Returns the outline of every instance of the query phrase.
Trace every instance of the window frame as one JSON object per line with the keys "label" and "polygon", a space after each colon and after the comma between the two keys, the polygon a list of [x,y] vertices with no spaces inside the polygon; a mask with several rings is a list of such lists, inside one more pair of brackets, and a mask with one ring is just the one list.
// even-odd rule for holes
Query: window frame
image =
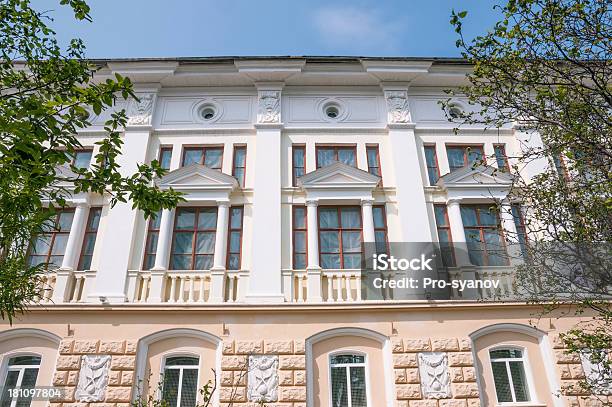
{"label": "window frame", "polygon": [[[333,404],[333,387],[331,371],[332,367],[342,367],[346,369],[347,375],[347,382],[349,386],[347,389],[347,400],[349,403],[348,407],[351,407],[352,402],[350,388],[350,366],[364,367],[366,394],[366,407],[372,406],[371,397],[369,358],[367,353],[350,348],[348,349],[337,350],[327,353],[328,375],[329,403],[331,407]],[[344,364],[332,365],[331,361],[332,357],[344,354],[348,354],[356,356],[364,356],[364,363]]]}
{"label": "window frame", "polygon": [[[226,265],[227,270],[242,270],[242,253],[244,230],[244,205],[237,205],[235,206],[231,206],[228,208],[229,212],[227,230]],[[233,253],[230,251],[231,241],[231,236],[232,232],[239,232],[240,236],[240,244],[238,254],[238,262],[239,266],[238,269],[234,269],[230,268],[230,255]],[[233,209],[237,209],[240,208],[241,212],[240,229],[233,229],[231,225],[232,225],[232,221]]]}
{"label": "window frame", "polygon": [[[381,179],[380,183],[382,186],[382,179],[383,175],[382,170],[382,165],[380,157],[380,147],[378,143],[374,144],[366,144],[366,159],[368,168],[368,172],[373,175],[379,176]],[[372,166],[370,165],[369,154],[368,155],[369,150],[375,150],[376,154],[377,166]],[[375,169],[373,168],[377,169],[379,174],[374,174],[371,170],[371,169]]]}
{"label": "window frame", "polygon": [[187,145],[183,146],[181,160],[181,168],[185,166],[185,158],[187,151],[200,150],[202,151],[202,159],[199,165],[204,165],[206,158],[206,154],[208,150],[221,150],[221,162],[219,168],[206,167],[212,169],[217,170],[222,172],[225,152],[224,144],[211,144],[209,145]]}
{"label": "window frame", "polygon": [[[159,240],[159,236],[161,228],[161,221],[162,211],[160,210],[157,214],[159,217],[160,224],[158,229],[152,228],[152,226],[154,219],[150,218],[147,223],[147,225],[143,255],[142,270],[151,270],[154,266],[155,260],[158,252],[153,253],[146,250],[149,245],[150,238],[152,235],[152,233],[156,233]],[[150,269],[146,267],[147,261],[148,256],[153,256],[153,265]]]}
{"label": "window frame", "polygon": [[[479,150],[481,154],[481,158],[485,158],[484,147],[484,143],[478,144],[464,144],[450,143],[446,143],[445,148],[446,156],[448,164],[449,172],[453,172],[469,166],[469,159],[468,148],[472,150],[469,151],[474,151],[475,149]],[[461,167],[451,167],[450,163],[448,151],[449,148],[463,148],[463,155],[464,165]]]}
{"label": "window frame", "polygon": [[[423,145],[423,151],[426,167],[427,175],[427,179],[430,186],[434,186],[440,178],[441,176],[439,163],[436,144],[427,144],[427,143]],[[435,167],[430,167],[427,161],[427,150],[430,149],[433,151],[433,155],[435,162]],[[430,178],[429,171],[430,168],[436,170],[436,180],[433,184]]]}
{"label": "window frame", "polygon": [[[97,240],[97,236],[99,228],[99,223],[95,230],[90,229],[90,225],[93,218],[95,212],[99,211],[99,222],[101,221],[102,213],[102,206],[91,206],[89,210],[87,221],[83,235],[82,243],[79,258],[77,270],[85,271],[82,269],[83,261],[85,256],[91,256],[90,266],[87,270],[91,269],[91,262],[93,259],[93,255],[95,251],[95,245]],[[85,254],[86,242],[88,235],[94,235],[94,248],[91,254]]]}
{"label": "window frame", "polygon": [[[182,389],[182,385],[181,380],[183,375],[183,371],[186,367],[192,370],[197,370],[196,391],[196,407],[197,405],[201,368],[200,370],[201,359],[200,355],[192,353],[186,352],[181,352],[177,353],[170,353],[163,355],[162,359],[162,363],[160,363],[160,381],[163,380],[164,375],[167,367],[166,365],[169,358],[180,357],[187,357],[194,358],[198,359],[198,365],[171,366],[167,368],[175,370],[180,370],[179,375],[179,383],[177,395],[176,406],[180,407],[181,395]],[[163,395],[163,384],[157,391],[158,395],[157,399],[162,401]],[[191,368],[186,366],[194,366]]]}
{"label": "window frame", "polygon": [[359,165],[357,151],[357,144],[315,144],[315,163],[316,169],[322,168],[319,163],[318,153],[320,149],[333,149],[334,153],[335,161],[340,162],[338,159],[338,150],[351,150],[354,152],[355,162],[355,168],[359,168]]}
{"label": "window frame", "polygon": [[[450,251],[452,263],[444,266],[449,267],[455,267],[457,266],[455,250],[454,249],[453,238],[452,233],[448,211],[448,205],[444,203],[440,203],[438,204],[434,204],[434,221],[436,225],[436,229],[439,247],[441,252],[442,250],[440,238],[440,229],[444,230],[448,232],[449,240]],[[439,226],[436,216],[436,207],[440,207],[444,209],[445,226]],[[444,256],[442,259],[444,263]]]}
{"label": "window frame", "polygon": [[[297,179],[295,170],[299,168],[303,169],[303,173],[306,174],[306,146],[303,144],[293,144],[291,153],[292,167],[292,186],[297,188],[298,184]],[[295,150],[301,150],[303,154],[303,166],[299,166],[299,167],[295,165]]]}
{"label": "window frame", "polygon": [[[303,270],[295,268],[296,260],[296,254],[301,254],[305,255],[305,270],[308,266],[308,210],[306,205],[296,204],[292,206],[292,270]],[[305,235],[305,253],[297,253],[295,247],[296,236],[296,232],[303,232]],[[296,209],[304,209],[304,227],[300,228],[296,227]]]}
{"label": "window frame", "polygon": [[[52,256],[52,252],[55,242],[56,236],[59,234],[65,234],[69,237],[71,231],[74,224],[74,217],[75,207],[68,207],[57,210],[55,214],[54,225],[59,224],[59,220],[62,213],[67,212],[72,212],[73,216],[70,228],[67,232],[64,232],[55,228],[55,227],[49,232],[42,233],[34,237],[28,248],[26,258],[29,261],[30,256],[32,256],[32,245],[38,238],[38,236],[45,235],[51,235],[51,241],[48,248],[46,255],[46,259],[43,263],[45,264],[44,270],[48,270],[49,261]],[[62,256],[62,262],[65,255],[65,250]],[[35,255],[41,257],[43,255]]]}
{"label": "window frame", "polygon": [[[232,165],[232,175],[237,179],[239,187],[243,188],[245,187],[247,168],[247,144],[236,144],[233,146]],[[244,166],[236,166],[236,158],[237,154],[236,154],[238,150],[244,150]],[[236,177],[236,169],[242,169],[243,171],[242,181]]]}
{"label": "window frame", "polygon": [[[502,406],[513,406],[539,404],[537,397],[534,391],[534,384],[531,367],[529,361],[528,353],[526,348],[521,346],[510,344],[499,344],[487,349],[487,356],[489,360],[489,366],[491,370],[491,379],[492,377],[496,404]],[[492,366],[493,361],[503,361],[505,365],[513,401],[509,402],[501,402],[498,400],[497,389],[495,383],[495,378]],[[515,392],[511,374],[509,370],[509,361],[521,361],[523,366],[524,373],[527,386],[526,392],[529,398],[527,401],[516,401]],[[497,351],[500,350],[516,350],[521,351],[521,358],[501,358],[491,359],[491,351]]]}
{"label": "window frame", "polygon": [[[372,206],[372,210],[378,208],[382,210],[383,223],[384,227],[377,227],[376,225],[374,213],[373,214],[374,232],[376,238],[376,232],[384,232],[385,236],[385,249],[386,249],[385,253],[389,254],[390,250],[388,234],[388,226],[386,208],[386,203],[376,204]],[[376,246],[376,251],[378,254],[378,248]],[[363,223],[362,225],[362,232],[363,230]],[[377,244],[375,240],[375,244]]]}
{"label": "window frame", "polygon": [[170,161],[168,167],[169,168],[163,168],[169,171],[172,165],[173,146],[171,145],[162,145],[159,150],[158,157],[158,161],[160,165],[163,169],[162,162],[163,164],[162,158],[165,152],[169,151],[170,157]]}
{"label": "window frame", "polygon": [[[494,154],[496,162],[498,169],[502,170],[508,173],[510,173],[510,166],[506,150],[506,144],[504,143],[494,143],[493,146]],[[503,160],[504,164],[500,168],[499,161]],[[498,149],[501,149],[501,156],[498,155]]]}
{"label": "window frame", "polygon": [[[171,250],[170,251],[169,264],[168,271],[207,271],[211,269],[195,269],[195,261],[198,254],[196,254],[195,248],[197,244],[197,234],[200,232],[210,232],[213,230],[207,229],[197,229],[200,213],[202,209],[214,208],[216,211],[216,217],[217,221],[214,229],[216,243],[216,235],[218,232],[216,227],[218,220],[219,211],[217,206],[182,206],[175,209],[174,220],[172,232]],[[175,236],[177,232],[188,232],[193,233],[192,247],[191,252],[191,267],[185,270],[173,268],[173,261],[175,242]],[[196,212],[196,216],[194,220],[194,229],[176,229],[178,217],[180,210],[187,210],[193,208]],[[212,254],[204,254],[204,255],[213,257],[213,263],[214,261],[214,253],[217,248],[215,247]],[[187,255],[182,253],[178,255]]]}
{"label": "window frame", "polygon": [[[360,231],[361,248],[359,254],[363,256],[363,214],[360,206],[356,205],[319,205],[317,208],[318,252],[319,258],[319,264],[323,270],[335,270],[333,269],[326,269],[322,267],[322,254],[336,254],[332,252],[322,252],[321,237],[321,231],[337,231],[339,238],[339,244],[340,268],[337,270],[352,270],[344,267],[344,252],[342,248],[343,246],[342,232],[347,231],[355,232],[357,229],[342,228],[341,219],[341,210],[351,208],[358,209],[360,222],[360,226],[359,233]],[[338,221],[339,227],[336,229],[322,229],[320,226],[320,212],[321,208],[336,208],[338,215]]]}
{"label": "window frame", "polygon": [[[71,161],[70,164],[71,166],[75,166],[76,161],[78,152],[79,153],[88,152],[92,153],[91,154],[88,166],[83,168],[84,169],[89,169],[91,166],[91,162],[94,157],[93,153],[95,148],[91,147],[84,147],[82,148],[78,148],[74,149],[74,153],[71,157]],[[81,167],[76,167],[79,168]]]}
{"label": "window frame", "polygon": [[[34,388],[38,382],[43,360],[43,355],[33,352],[20,351],[3,355],[0,371],[0,386],[4,391],[6,388],[6,381],[8,377],[8,373],[12,370],[15,371],[15,370],[19,371],[17,382],[14,388],[22,388],[21,385],[26,368],[37,368],[37,376]],[[40,362],[36,365],[13,365],[18,367],[18,369],[11,369],[10,360],[17,357],[36,357],[40,358]],[[9,407],[15,407],[20,398],[11,400]],[[0,403],[4,395],[3,392],[0,396]],[[30,407],[33,400],[29,399]]]}
{"label": "window frame", "polygon": [[[495,211],[498,223],[496,227],[482,225],[480,218],[480,213],[479,209],[484,208],[490,210],[492,204],[461,204],[461,207],[468,207],[476,209],[475,211],[477,222],[477,226],[466,226],[462,219],[461,219],[464,231],[464,235],[467,230],[478,230],[479,234],[481,251],[483,254],[483,260],[484,264],[474,266],[481,267],[506,267],[510,265],[509,262],[506,240],[502,223],[501,216]],[[489,265],[489,257],[484,238],[484,230],[489,230],[494,229],[499,233],[500,238],[500,242],[504,249],[505,255],[505,265]],[[469,243],[466,235],[466,246],[468,257],[468,259],[470,254],[469,247]]]}

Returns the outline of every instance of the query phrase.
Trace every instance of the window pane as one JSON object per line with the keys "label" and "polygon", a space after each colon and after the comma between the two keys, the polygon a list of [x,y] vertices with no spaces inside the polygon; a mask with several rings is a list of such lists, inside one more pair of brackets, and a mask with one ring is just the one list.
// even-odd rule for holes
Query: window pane
{"label": "window pane", "polygon": [[342,208],[341,211],[341,224],[343,228],[361,228],[361,223],[360,208]]}
{"label": "window pane", "polygon": [[472,207],[461,206],[461,208],[460,208],[463,224],[465,226],[477,226],[478,223],[476,213],[476,209]]}
{"label": "window pane", "polygon": [[366,389],[365,372],[365,367],[351,367],[350,370],[351,398],[351,407],[366,407],[367,405]]}
{"label": "window pane", "polygon": [[304,149],[302,148],[294,148],[293,151],[293,166],[296,167],[303,167],[305,166],[304,159]]}
{"label": "window pane", "polygon": [[63,232],[69,232],[73,221],[74,213],[73,211],[64,211],[66,212],[61,212],[59,215],[58,226],[59,230]]}
{"label": "window pane", "polygon": [[515,395],[517,402],[529,401],[528,391],[526,378],[522,360],[515,362],[509,362],[509,364]]}
{"label": "window pane", "polygon": [[294,212],[294,227],[299,228],[305,228],[306,226],[306,209],[302,207],[295,207]]}
{"label": "window pane", "polygon": [[238,254],[230,254],[229,256],[228,265],[228,269],[231,270],[239,270],[240,268],[240,258]]}
{"label": "window pane", "polygon": [[234,176],[237,180],[239,185],[242,186],[244,186],[244,178],[245,172],[244,168],[234,168]]}
{"label": "window pane", "polygon": [[173,249],[173,253],[183,254],[188,253],[192,253],[193,247],[193,232],[179,232],[174,235]]}
{"label": "window pane", "polygon": [[352,364],[365,363],[365,357],[361,355],[343,354],[339,354],[341,355],[336,355],[331,358],[330,361],[331,364]]}
{"label": "window pane", "polygon": [[498,402],[512,402],[512,395],[510,387],[509,379],[507,373],[506,366],[504,362],[492,362],[492,369],[495,386],[497,397]]}
{"label": "window pane", "polygon": [[331,164],[336,161],[335,160],[335,156],[334,151],[333,149],[324,148],[320,148],[318,149],[317,150],[317,161],[318,167],[323,167]]}
{"label": "window pane", "polygon": [[440,205],[436,205],[434,206],[435,218],[437,226],[450,226],[447,224],[446,215],[446,210],[447,212],[446,206]]}
{"label": "window pane", "polygon": [[331,381],[332,403],[332,407],[348,407],[348,392],[347,385],[346,368],[341,368],[331,367]]}
{"label": "window pane", "polygon": [[208,270],[212,267],[213,263],[213,256],[212,254],[210,255],[200,255],[196,256],[194,269],[197,270]]}
{"label": "window pane", "polygon": [[159,212],[156,212],[155,217],[150,218],[150,228],[153,229],[158,229],[160,228],[161,220],[161,211],[157,211]]}
{"label": "window pane", "polygon": [[167,170],[170,168],[172,153],[172,149],[168,148],[161,149],[160,164],[162,168]]}
{"label": "window pane", "polygon": [[68,238],[68,234],[56,234],[55,238],[51,252],[51,254],[56,255],[64,255],[67,244]]}
{"label": "window pane", "polygon": [[351,149],[342,149],[338,150],[338,161],[351,166],[356,166],[356,163],[355,150]]}
{"label": "window pane", "polygon": [[184,151],[184,160],[183,165],[186,166],[196,163],[202,163],[202,159],[203,151],[200,149],[189,149]]}
{"label": "window pane", "polygon": [[373,214],[374,224],[375,228],[385,228],[385,221],[384,216],[385,212],[383,208],[384,207],[373,207]]}
{"label": "window pane", "polygon": [[197,254],[213,254],[215,246],[215,232],[201,232],[197,234],[196,251]]}
{"label": "window pane", "polygon": [[222,153],[223,155],[222,149],[206,149],[205,160],[204,165],[210,168],[220,169],[222,164]]}
{"label": "window pane", "polygon": [[9,360],[9,366],[20,365],[40,365],[41,361],[41,357],[37,356],[16,356],[18,357],[14,357]]}
{"label": "window pane", "polygon": [[302,177],[304,174],[304,169],[302,168],[295,168],[294,171],[294,175],[296,179]]}
{"label": "window pane", "polygon": [[156,258],[155,254],[151,254],[153,255],[146,255],[145,257],[144,266],[144,270],[149,270],[153,268],[155,263],[155,258]]}
{"label": "window pane", "polygon": [[178,209],[177,216],[175,228],[178,229],[194,229],[195,221],[195,209]]}
{"label": "window pane", "polygon": [[178,357],[170,357],[166,359],[165,365],[168,366],[197,366],[199,363],[199,359],[194,357],[180,356],[176,356]]}
{"label": "window pane", "polygon": [[344,253],[349,252],[353,252],[353,253],[361,251],[361,232],[343,231],[342,234],[342,248]]}
{"label": "window pane", "polygon": [[306,251],[306,233],[302,231],[298,231],[294,233],[294,251],[298,253],[305,253]]}
{"label": "window pane", "polygon": [[196,403],[197,386],[198,372],[196,369],[185,369],[183,373],[181,389],[181,400],[180,407],[195,407]]}
{"label": "window pane", "polygon": [[460,147],[451,147],[447,149],[447,155],[449,163],[451,170],[455,170],[455,169],[463,167],[465,165],[464,158],[464,149]]}
{"label": "window pane", "polygon": [[479,208],[480,223],[481,225],[490,226],[497,226],[498,222],[497,217],[497,213],[493,210],[489,208]]}
{"label": "window pane", "polygon": [[435,186],[439,178],[437,169],[435,168],[428,168],[428,176],[429,184],[433,186],[434,184]]}
{"label": "window pane", "polygon": [[191,254],[187,255],[172,255],[171,260],[171,264],[170,268],[173,270],[187,270],[191,269]]}
{"label": "window pane", "polygon": [[39,254],[45,254],[49,252],[51,241],[51,235],[43,235],[37,237],[34,242],[31,249],[31,253],[34,255]]}
{"label": "window pane", "polygon": [[240,229],[242,226],[242,208],[240,207],[236,207],[231,209],[231,222],[230,227],[233,229]]}
{"label": "window pane", "polygon": [[0,404],[1,407],[9,407],[11,404],[11,398],[9,393],[9,389],[14,389],[16,386],[19,374],[19,371],[8,371],[6,377],[3,388],[2,398]]}
{"label": "window pane", "polygon": [[338,228],[339,225],[338,220],[338,213],[336,208],[319,208],[319,227],[325,229],[334,228]]}
{"label": "window pane", "polygon": [[75,153],[74,166],[81,169],[86,169],[89,167],[91,160],[92,155],[92,151],[76,151]]}
{"label": "window pane", "polygon": [[238,253],[240,252],[241,240],[241,233],[236,231],[237,232],[231,232],[230,235],[230,239],[229,252],[232,253]]}
{"label": "window pane", "polygon": [[234,151],[235,154],[234,159],[234,166],[239,167],[245,167],[246,163],[246,148],[236,148]]}
{"label": "window pane", "polygon": [[304,254],[295,254],[294,259],[294,263],[293,268],[296,269],[305,269],[306,267],[306,255]]}
{"label": "window pane", "polygon": [[345,254],[343,255],[344,263],[343,268],[346,269],[356,269],[361,267],[361,255],[362,254],[359,253],[355,254]]}
{"label": "window pane", "polygon": [[324,269],[340,269],[340,256],[336,254],[322,254],[321,257],[321,267]]}
{"label": "window pane", "polygon": [[91,216],[90,214],[88,229],[91,231],[97,231],[99,226],[99,223],[101,215],[101,209],[99,208],[95,208],[91,210]]}
{"label": "window pane", "polygon": [[470,166],[475,164],[482,160],[482,148],[472,147],[469,150],[468,156],[469,164]]}
{"label": "window pane", "polygon": [[83,254],[85,255],[89,255],[93,254],[96,238],[95,234],[87,234],[85,237],[83,250]]}
{"label": "window pane", "polygon": [[332,231],[324,231],[320,233],[321,252],[326,253],[338,253],[340,252],[338,232]]}
{"label": "window pane", "polygon": [[177,403],[179,380],[180,370],[176,369],[165,369],[163,378],[163,382],[162,399],[168,402],[171,407],[176,407]]}
{"label": "window pane", "polygon": [[198,218],[198,230],[211,229],[216,229],[217,217],[217,212],[216,208],[208,208],[200,210]]}

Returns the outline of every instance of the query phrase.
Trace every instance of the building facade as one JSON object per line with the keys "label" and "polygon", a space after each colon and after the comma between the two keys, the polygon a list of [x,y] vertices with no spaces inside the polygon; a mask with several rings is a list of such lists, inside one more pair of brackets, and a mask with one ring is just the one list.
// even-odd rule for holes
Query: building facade
{"label": "building facade", "polygon": [[[564,389],[583,379],[589,363],[565,354],[558,336],[580,321],[571,317],[538,317],[538,308],[519,301],[482,301],[493,294],[486,287],[450,288],[435,296],[423,287],[404,291],[383,286],[377,294],[365,288],[361,270],[362,242],[386,245],[394,242],[470,244],[467,251],[448,251],[448,280],[499,280],[501,292],[511,293],[514,265],[498,252],[506,247],[500,228],[521,234],[520,204],[506,200],[510,175],[470,165],[484,155],[494,157],[492,167],[507,167],[526,144],[539,141],[516,125],[494,130],[465,125],[456,135],[439,102],[448,98],[443,90],[463,84],[471,66],[457,59],[416,59],[263,57],[100,61],[99,79],[119,73],[131,77],[139,98],[117,103],[128,115],[120,166],[125,175],[134,172],[137,164],[157,159],[169,172],[156,184],[183,192],[186,201],[148,221],[128,203],[109,208],[109,197],[76,193],[58,216],[59,229],[37,240],[30,251],[31,262],[50,262],[43,299],[13,323],[0,326],[0,379],[5,386],[54,386],[64,390],[51,406],[125,406],[145,394],[167,398],[172,406],[192,407],[203,397],[196,391],[210,381],[214,387],[211,405],[301,407],[378,407],[571,406],[596,405],[577,389]],[[83,149],[75,154],[74,165],[87,167],[91,162],[110,112],[91,117],[92,126],[78,132]],[[524,168],[525,176],[533,175],[549,164],[543,160]],[[497,199],[509,208],[498,216],[487,208]],[[463,100],[452,100],[449,116],[469,107]],[[28,405],[4,400],[2,406]],[[47,405],[49,401],[33,401],[32,405]]]}

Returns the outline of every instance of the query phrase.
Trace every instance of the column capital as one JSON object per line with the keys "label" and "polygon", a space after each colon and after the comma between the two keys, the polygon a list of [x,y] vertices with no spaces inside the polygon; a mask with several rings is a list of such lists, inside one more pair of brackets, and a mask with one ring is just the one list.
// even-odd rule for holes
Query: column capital
{"label": "column capital", "polygon": [[228,207],[230,206],[230,201],[228,200],[216,200],[217,206]]}
{"label": "column capital", "polygon": [[361,199],[361,206],[373,206],[373,205],[375,201],[373,198],[364,198],[366,199]]}
{"label": "column capital", "polygon": [[306,206],[309,207],[317,207],[318,205],[318,199],[307,199],[306,202]]}
{"label": "column capital", "polygon": [[448,199],[447,200],[447,205],[457,205],[461,204],[462,200],[462,198],[450,198]]}

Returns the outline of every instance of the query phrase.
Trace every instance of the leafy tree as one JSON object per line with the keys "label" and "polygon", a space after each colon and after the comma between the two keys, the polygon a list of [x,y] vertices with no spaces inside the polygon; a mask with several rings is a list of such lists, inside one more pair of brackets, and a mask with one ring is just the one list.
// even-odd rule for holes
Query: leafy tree
{"label": "leafy tree", "polygon": [[[46,265],[32,266],[27,264],[26,254],[29,244],[35,236],[56,226],[52,222],[54,211],[66,205],[66,200],[72,193],[87,192],[110,195],[112,207],[117,203],[131,201],[134,209],[142,210],[148,217],[162,208],[174,207],[181,198],[175,191],[160,191],[151,183],[154,177],[162,175],[163,171],[156,161],[149,165],[139,164],[136,173],[126,176],[120,172],[117,163],[123,141],[121,131],[127,120],[124,110],[114,112],[104,126],[106,137],[97,143],[99,151],[90,169],[80,169],[71,164],[71,156],[81,145],[76,136],[77,130],[89,125],[88,119],[90,111],[96,114],[114,106],[117,98],[135,97],[130,79],[119,76],[100,82],[93,80],[97,67],[84,60],[84,46],[82,40],[74,39],[63,50],[56,40],[54,31],[47,25],[50,20],[48,13],[35,10],[28,0],[0,0],[0,270],[0,317],[12,320],[16,313],[25,311],[28,304],[37,300],[44,289],[42,277]],[[60,0],[60,4],[71,8],[77,20],[90,20],[88,5],[82,0]],[[73,185],[74,189],[66,188],[67,184]]]}
{"label": "leafy tree", "polygon": [[[563,335],[568,352],[584,354],[601,367],[599,376],[582,384],[596,394],[603,387],[612,387],[610,361],[601,349],[612,349],[610,289],[612,285],[611,251],[612,229],[612,82],[612,4],[607,0],[509,0],[495,6],[502,18],[487,32],[468,41],[464,36],[463,26],[468,12],[452,12],[451,22],[458,34],[457,46],[467,60],[473,63],[473,71],[468,75],[469,85],[447,91],[452,95],[443,104],[448,112],[454,97],[466,98],[472,109],[454,116],[459,125],[476,124],[492,128],[515,126],[521,138],[521,153],[510,159],[513,179],[509,199],[521,203],[527,231],[510,237],[516,243],[522,243],[524,262],[519,268],[516,282],[518,291],[530,301],[542,305],[545,314],[554,310],[588,315],[593,317]],[[495,157],[486,157],[481,164],[488,165]],[[528,178],[520,174],[531,173]]]}

